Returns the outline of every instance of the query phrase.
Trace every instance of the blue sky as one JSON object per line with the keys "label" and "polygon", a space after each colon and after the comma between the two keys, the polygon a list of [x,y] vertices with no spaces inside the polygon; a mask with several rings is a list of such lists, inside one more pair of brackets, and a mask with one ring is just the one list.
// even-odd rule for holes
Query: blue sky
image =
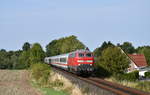
{"label": "blue sky", "polygon": [[119,43],[123,43],[124,41],[128,41],[132,42],[135,47],[145,45],[150,45],[150,0],[0,0],[0,49],[5,48],[3,49],[10,50],[17,50],[21,48],[24,42],[28,42],[33,43],[38,42],[44,47],[52,40],[71,35],[76,35],[80,41],[81,41],[92,50],[93,50],[99,46],[105,41],[110,41],[115,44]]}

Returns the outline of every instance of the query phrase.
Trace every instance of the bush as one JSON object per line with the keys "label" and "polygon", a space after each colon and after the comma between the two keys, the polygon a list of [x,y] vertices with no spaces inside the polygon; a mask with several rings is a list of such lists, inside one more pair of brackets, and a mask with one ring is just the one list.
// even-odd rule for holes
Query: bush
{"label": "bush", "polygon": [[31,72],[32,76],[39,84],[43,84],[47,83],[50,73],[51,69],[49,68],[51,67],[46,64],[40,63],[36,63],[38,64],[32,64],[31,68]]}
{"label": "bush", "polygon": [[144,73],[146,78],[150,78],[150,72],[146,72]]}
{"label": "bush", "polygon": [[107,71],[107,70],[100,66],[96,66],[94,72],[96,76],[104,78],[106,77],[110,77],[111,75],[111,73]]}
{"label": "bush", "polygon": [[139,71],[133,71],[135,72],[125,73],[127,74],[117,75],[116,78],[118,80],[124,80],[131,81],[135,81],[139,79]]}

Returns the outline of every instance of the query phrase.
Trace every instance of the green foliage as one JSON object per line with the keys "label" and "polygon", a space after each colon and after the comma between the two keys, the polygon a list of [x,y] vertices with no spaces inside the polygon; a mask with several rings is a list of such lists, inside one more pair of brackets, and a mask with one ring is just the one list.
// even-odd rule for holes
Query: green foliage
{"label": "green foliage", "polygon": [[29,50],[27,51],[23,51],[21,55],[19,57],[19,65],[17,67],[21,69],[27,68],[30,67],[30,58],[29,60],[30,56],[30,51]]}
{"label": "green foliage", "polygon": [[59,55],[60,53],[60,45],[58,48],[58,42],[60,41],[56,40],[53,40],[53,41],[49,43],[46,47],[46,55],[49,56]]}
{"label": "green foliage", "polygon": [[0,69],[16,69],[18,65],[18,57],[20,56],[21,52],[20,50],[18,51],[13,52],[15,51],[11,51],[7,52],[7,51],[3,49],[1,50],[0,51]]}
{"label": "green foliage", "polygon": [[109,41],[107,42],[104,41],[102,45],[94,50],[94,56],[97,57],[101,56],[104,49],[109,48],[107,47],[112,47],[116,46]]}
{"label": "green foliage", "polygon": [[135,81],[139,79],[139,71],[135,71],[133,72],[127,73],[120,75],[115,76],[117,80],[124,80],[131,81]]}
{"label": "green foliage", "polygon": [[63,91],[58,91],[54,89],[50,88],[41,88],[41,89],[44,94],[45,95],[70,95],[65,92]]}
{"label": "green foliage", "polygon": [[11,65],[9,59],[7,56],[8,54],[6,50],[2,49],[1,51],[0,49],[0,69],[6,69],[12,67],[12,63]]}
{"label": "green foliage", "polygon": [[107,71],[113,75],[119,74],[123,74],[126,69],[128,68],[129,64],[129,60],[125,54],[121,52],[121,50],[117,47],[109,47],[102,52],[102,56],[98,57],[96,60],[96,66],[98,66],[98,68],[101,67],[100,69],[103,68]]}
{"label": "green foliage", "polygon": [[138,47],[137,52],[141,54],[144,54],[146,58],[148,64],[150,67],[150,46],[145,46],[143,47]]}
{"label": "green foliage", "polygon": [[78,49],[84,49],[85,47],[85,45],[81,42],[78,40],[76,36],[68,36],[70,37],[61,38],[57,40],[54,40],[47,45],[46,48],[46,52],[47,56],[52,56],[61,54],[66,53],[77,50]]}
{"label": "green foliage", "polygon": [[125,52],[129,54],[135,53],[136,52],[134,46],[133,47],[132,43],[128,42],[125,42],[121,45],[120,46],[124,51]]}
{"label": "green foliage", "polygon": [[35,63],[37,64],[32,64],[31,69],[32,76],[38,83],[42,85],[42,84],[46,84],[48,80],[51,70],[50,66],[46,64],[42,63]]}
{"label": "green foliage", "polygon": [[144,73],[146,78],[150,78],[150,72],[146,72]]}
{"label": "green foliage", "polygon": [[19,62],[18,61],[18,57],[16,55],[12,55],[10,59],[10,62],[12,62],[12,69],[16,69]]}
{"label": "green foliage", "polygon": [[33,44],[32,48],[30,50],[30,64],[34,63],[43,62],[45,55],[45,53],[42,48],[40,44],[36,43],[34,44]]}
{"label": "green foliage", "polygon": [[33,63],[43,62],[45,55],[45,53],[42,48],[40,44],[36,43],[34,44],[33,45],[31,49],[28,48],[28,50],[24,50],[21,55],[20,57],[19,55],[19,60],[20,66],[19,64],[18,68],[23,68],[21,69],[26,68],[31,67],[29,66]]}
{"label": "green foliage", "polygon": [[19,50],[17,51],[8,51],[8,52],[5,50],[4,49],[0,50],[0,69],[25,69],[29,67],[30,67],[31,63],[34,63],[43,62],[45,56],[45,52],[43,51],[41,46],[39,45],[41,44],[35,43],[31,49],[30,50],[30,45],[29,43],[25,43],[23,47],[24,49],[24,51],[23,52]]}
{"label": "green foliage", "polygon": [[105,77],[110,77],[111,75],[112,74],[100,65],[101,64],[96,64],[95,67],[95,72],[93,73],[97,74],[95,75],[102,78]]}
{"label": "green foliage", "polygon": [[25,51],[28,51],[30,48],[30,43],[26,42],[25,42],[22,48],[24,52]]}

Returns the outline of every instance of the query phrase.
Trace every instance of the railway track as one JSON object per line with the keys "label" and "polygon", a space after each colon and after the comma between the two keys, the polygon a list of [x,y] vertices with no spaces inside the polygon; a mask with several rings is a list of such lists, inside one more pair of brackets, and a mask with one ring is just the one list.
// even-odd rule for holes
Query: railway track
{"label": "railway track", "polygon": [[95,84],[102,88],[103,88],[117,94],[122,95],[150,95],[150,93],[145,92],[137,90],[138,89],[135,89],[127,87],[114,83],[108,81],[98,78],[88,78],[88,80],[92,80],[90,81],[95,82]]}
{"label": "railway track", "polygon": [[136,89],[127,87],[114,83],[104,80],[100,78],[94,77],[89,77],[87,78],[81,77],[71,73],[58,68],[54,68],[52,69],[59,73],[68,75],[69,76],[73,76],[71,77],[77,78],[83,81],[93,85],[100,88],[108,91],[114,93],[111,95],[150,95],[150,93],[141,91]]}

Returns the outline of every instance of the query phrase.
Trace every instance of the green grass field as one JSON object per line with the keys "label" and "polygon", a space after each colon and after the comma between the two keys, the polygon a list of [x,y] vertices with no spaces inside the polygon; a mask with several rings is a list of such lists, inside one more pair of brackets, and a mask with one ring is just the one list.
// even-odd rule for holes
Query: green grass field
{"label": "green grass field", "polygon": [[69,95],[64,92],[62,91],[57,91],[51,88],[41,88],[41,91],[44,92],[44,95]]}

